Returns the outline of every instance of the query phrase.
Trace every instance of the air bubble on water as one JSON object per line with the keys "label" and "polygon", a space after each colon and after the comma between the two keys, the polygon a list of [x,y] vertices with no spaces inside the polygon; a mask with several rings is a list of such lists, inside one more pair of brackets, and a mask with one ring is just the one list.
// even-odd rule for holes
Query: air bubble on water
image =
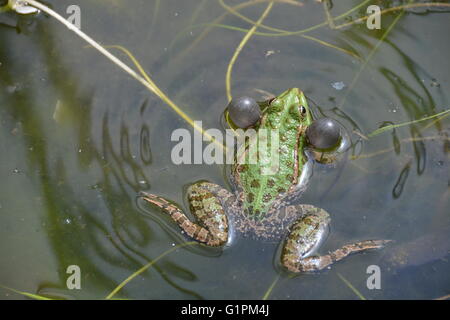
{"label": "air bubble on water", "polygon": [[388,112],[396,113],[397,111],[397,109],[395,105],[393,104],[395,103],[391,103],[389,104],[391,108],[387,110],[389,111]]}
{"label": "air bubble on water", "polygon": [[436,79],[433,78],[431,81],[431,86],[434,87],[440,87],[440,83],[438,83]]}
{"label": "air bubble on water", "polygon": [[334,89],[338,90],[342,90],[345,86],[344,82],[340,81],[341,82],[335,82],[331,84]]}

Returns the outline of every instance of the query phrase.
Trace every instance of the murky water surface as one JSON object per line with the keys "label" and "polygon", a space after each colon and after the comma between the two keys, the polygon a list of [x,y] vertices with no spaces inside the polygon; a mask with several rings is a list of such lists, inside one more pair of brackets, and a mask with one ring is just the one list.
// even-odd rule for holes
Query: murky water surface
{"label": "murky water surface", "polygon": [[[57,297],[82,298],[103,298],[128,276],[178,243],[179,239],[141,211],[135,198],[140,189],[159,194],[185,206],[184,191],[189,184],[202,179],[228,186],[223,165],[175,165],[171,160],[171,133],[178,128],[192,128],[161,100],[123,72],[49,16],[20,17],[10,12],[0,14],[0,284],[24,291]],[[411,121],[449,109],[450,69],[450,38],[443,32],[449,28],[449,8],[422,7],[382,14],[381,30],[368,30],[364,22],[333,30],[327,24],[310,32],[287,36],[254,35],[242,50],[234,66],[231,85],[233,96],[248,95],[261,99],[261,90],[277,94],[292,86],[302,88],[318,114],[326,114],[342,122],[351,134],[353,146],[338,164],[315,166],[311,183],[300,202],[313,204],[331,212],[331,234],[320,251],[325,252],[350,241],[374,238],[393,239],[393,244],[380,251],[351,256],[323,272],[290,278],[282,273],[269,296],[274,299],[359,299],[341,278],[345,278],[368,299],[417,298],[434,299],[450,293],[449,257],[450,203],[450,117],[436,122],[432,120],[388,131],[367,140],[363,138],[381,125]],[[120,1],[82,1],[77,2],[81,10],[81,29],[104,45],[122,45],[132,52],[159,87],[194,120],[203,120],[203,128],[221,128],[221,116],[226,104],[225,76],[230,59],[245,34],[237,28],[248,29],[251,25],[226,11],[219,1]],[[220,255],[182,248],[170,253],[124,287],[116,298],[203,298],[260,299],[280,273],[274,260],[277,244],[241,239]],[[291,31],[301,30],[322,23],[326,17],[322,4],[309,0],[302,6],[276,2],[263,25]],[[268,2],[249,2],[237,11],[249,18],[257,21]],[[82,290],[67,290],[67,266],[80,266]],[[381,272],[381,290],[369,290],[366,285],[369,265],[379,265]],[[335,1],[329,13],[337,17],[363,1]],[[364,16],[367,4],[350,14],[351,19],[336,20],[336,26]],[[46,1],[64,16],[71,1]],[[21,298],[10,291],[0,289],[1,299]],[[110,49],[126,62],[132,64],[118,49]],[[385,8],[405,4],[406,0],[389,3]],[[230,6],[240,5],[241,1],[225,1]],[[280,31],[260,28],[266,34]],[[157,216],[158,210],[145,207]],[[303,36],[318,38],[322,43]]]}

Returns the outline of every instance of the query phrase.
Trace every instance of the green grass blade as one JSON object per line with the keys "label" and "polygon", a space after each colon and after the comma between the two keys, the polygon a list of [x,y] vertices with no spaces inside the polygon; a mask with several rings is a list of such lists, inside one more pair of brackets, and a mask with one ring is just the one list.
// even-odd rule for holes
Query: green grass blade
{"label": "green grass blade", "polygon": [[155,259],[149,262],[142,267],[127,278],[123,281],[109,294],[104,298],[106,299],[111,299],[128,283],[148,269],[157,262],[161,259],[167,255],[180,248],[190,245],[194,245],[198,244],[198,242],[192,241],[180,244],[166,251],[159,256]]}
{"label": "green grass blade", "polygon": [[265,293],[262,298],[262,300],[267,300],[272,292],[274,288],[278,282],[280,277],[280,275],[277,275],[274,280]]}
{"label": "green grass blade", "polygon": [[154,8],[153,9],[152,22],[151,26],[153,27],[155,25],[158,15],[161,2],[161,0],[155,0]]}
{"label": "green grass blade", "polygon": [[272,8],[274,2],[270,2],[263,13],[253,26],[244,37],[236,49],[228,66],[226,74],[226,92],[228,101],[232,101],[231,88],[231,74],[233,66],[242,49],[254,33],[258,27],[267,16]]}
{"label": "green grass blade", "polygon": [[339,273],[337,273],[337,274],[342,281],[358,296],[360,300],[367,300],[352,284]]}
{"label": "green grass blade", "polygon": [[403,123],[385,126],[376,130],[366,136],[370,138],[382,133],[396,128],[413,124],[439,117],[449,113],[450,109],[449,109],[442,112],[435,114],[434,115],[415,120]]}
{"label": "green grass blade", "polygon": [[397,15],[397,16],[381,37],[369,54],[354,77],[340,104],[339,109],[343,110],[342,109],[346,101],[348,94],[351,92],[358,81],[360,76],[365,69],[367,65],[377,50],[384,41],[384,40],[388,35],[403,15],[404,14],[403,10],[402,12]]}
{"label": "green grass blade", "polygon": [[143,68],[139,62],[134,56],[131,52],[124,47],[119,45],[104,45],[103,48],[114,48],[119,50],[126,54],[133,63],[145,81],[154,89],[153,93],[155,94],[163,101],[176,113],[184,120],[196,130],[211,141],[223,149],[227,151],[227,147],[218,141],[214,139],[204,130],[196,124],[192,118],[191,118],[178,106],[166,95],[165,95],[153,81]]}
{"label": "green grass blade", "polygon": [[37,300],[53,300],[53,299],[42,296],[37,294],[33,294],[28,292],[22,291],[17,290],[6,286],[0,285],[0,287],[11,291],[24,296]]}

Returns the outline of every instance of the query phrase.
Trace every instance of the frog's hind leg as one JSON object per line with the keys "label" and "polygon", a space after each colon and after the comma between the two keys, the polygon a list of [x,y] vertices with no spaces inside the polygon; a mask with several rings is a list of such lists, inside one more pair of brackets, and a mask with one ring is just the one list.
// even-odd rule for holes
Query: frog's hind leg
{"label": "frog's hind leg", "polygon": [[148,202],[160,208],[163,212],[167,213],[178,226],[191,238],[207,245],[215,247],[222,246],[228,241],[228,221],[223,204],[233,195],[219,186],[211,183],[202,182],[193,185],[188,188],[188,198],[192,214],[196,217],[197,222],[191,221],[185,214],[182,209],[162,197],[147,193],[141,192],[142,198]]}
{"label": "frog's hind leg", "polygon": [[292,224],[290,231],[283,245],[281,260],[282,265],[290,271],[295,273],[304,272],[309,272],[321,270],[353,253],[359,252],[371,249],[378,249],[383,247],[389,240],[368,240],[346,245],[328,254],[320,256],[310,256],[311,253],[317,249],[324,237],[330,221],[329,215],[325,210],[309,205],[299,205],[295,206],[289,206],[291,210],[296,210],[301,213],[301,217]]}

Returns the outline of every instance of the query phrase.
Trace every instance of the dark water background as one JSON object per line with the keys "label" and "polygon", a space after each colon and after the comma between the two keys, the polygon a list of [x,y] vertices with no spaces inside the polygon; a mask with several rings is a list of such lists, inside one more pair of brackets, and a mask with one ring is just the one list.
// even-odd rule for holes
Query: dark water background
{"label": "dark water background", "polygon": [[[215,165],[174,165],[170,158],[172,130],[190,127],[158,98],[112,64],[53,19],[43,14],[36,17],[21,17],[9,12],[0,15],[0,284],[27,292],[73,298],[103,298],[123,280],[146,263],[172,247],[176,240],[138,208],[136,198],[138,190],[147,190],[183,204],[185,186],[203,179],[227,186],[223,167]],[[382,15],[382,30],[368,30],[364,23],[337,30],[325,26],[307,34],[354,52],[361,59],[298,36],[253,36],[238,57],[232,73],[232,95],[262,96],[255,88],[277,94],[290,87],[301,87],[319,110],[340,120],[351,134],[354,146],[342,161],[332,166],[315,165],[313,180],[300,202],[313,204],[329,211],[332,217],[331,234],[321,251],[331,250],[347,242],[372,238],[392,239],[396,242],[384,250],[350,257],[320,273],[292,278],[282,275],[270,295],[272,299],[358,299],[357,295],[342,281],[340,274],[369,299],[417,298],[434,299],[450,293],[449,254],[450,205],[449,118],[430,125],[431,121],[400,128],[365,141],[352,131],[368,134],[385,122],[402,123],[449,109],[450,61],[449,14],[441,8],[408,10],[396,21],[399,11]],[[220,128],[220,117],[226,105],[225,75],[228,64],[244,33],[215,27],[200,42],[194,42],[210,22],[227,11],[216,1],[187,0],[183,1],[83,1],[77,2],[81,9],[81,29],[103,44],[122,45],[132,52],[162,90],[195,120],[202,120],[204,128]],[[170,254],[127,285],[117,296],[123,298],[202,298],[261,299],[279,273],[274,262],[275,244],[242,239],[220,256],[199,254],[183,248]],[[300,30],[323,22],[326,17],[322,4],[309,0],[302,7],[276,3],[263,24],[287,30]],[[73,264],[80,266],[82,273],[82,290],[66,290],[66,267]],[[373,264],[381,266],[382,286],[381,290],[368,290],[366,268]],[[256,21],[268,4],[264,2],[249,6],[239,12]],[[335,1],[330,13],[337,17],[362,1]],[[229,14],[219,23],[249,29],[249,24]],[[72,1],[46,1],[58,12],[63,14]],[[0,288],[0,297],[6,299],[22,297]],[[374,48],[393,21],[395,25],[373,54]],[[351,15],[354,19],[365,15],[365,6]],[[385,1],[383,8],[406,3]],[[332,86],[337,81],[346,84],[341,91]],[[241,1],[226,1],[231,6]],[[126,55],[112,51],[125,60]]]}

